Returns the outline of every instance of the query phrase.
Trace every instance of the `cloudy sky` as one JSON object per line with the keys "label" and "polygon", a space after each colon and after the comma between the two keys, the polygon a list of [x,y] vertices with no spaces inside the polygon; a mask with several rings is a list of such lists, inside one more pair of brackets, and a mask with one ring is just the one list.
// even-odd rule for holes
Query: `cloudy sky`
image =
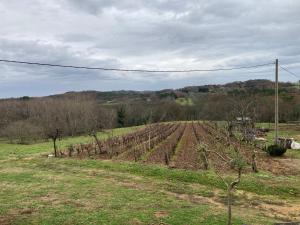
{"label": "cloudy sky", "polygon": [[[0,59],[4,59],[83,66],[134,69],[180,70],[185,69],[208,69],[255,65],[272,62],[275,58],[279,58],[281,64],[300,76],[300,1],[296,0],[212,0],[208,1],[200,0],[90,0],[0,0]],[[93,71],[20,65],[4,63],[0,63],[0,98],[25,95],[38,96],[77,90],[97,90],[101,91],[126,89],[139,90],[154,90],[212,83],[223,83],[232,81],[259,78],[274,79],[274,66],[250,70],[220,72],[176,73],[157,74],[125,72]],[[280,79],[286,81],[294,81],[298,79],[280,70]]]}

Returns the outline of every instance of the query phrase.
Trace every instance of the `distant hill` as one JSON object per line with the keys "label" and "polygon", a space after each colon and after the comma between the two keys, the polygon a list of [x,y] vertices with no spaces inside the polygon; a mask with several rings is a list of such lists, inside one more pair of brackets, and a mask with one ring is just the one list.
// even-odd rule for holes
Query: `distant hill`
{"label": "distant hill", "polygon": [[[192,105],[192,101],[198,97],[204,95],[222,94],[243,95],[258,94],[264,96],[274,95],[274,82],[269,80],[261,79],[254,80],[250,80],[242,82],[241,81],[233,82],[221,85],[211,85],[189,86],[178,89],[165,89],[157,91],[134,91],[130,90],[110,91],[104,91],[106,92],[92,90],[75,92],[76,91],[66,92],[66,93],[34,98],[51,98],[58,99],[63,98],[72,99],[76,98],[97,100],[101,104],[109,105],[114,104],[120,104],[138,102],[155,102],[163,100],[164,101],[173,101],[183,105]],[[299,93],[299,85],[294,83],[284,82],[279,82],[279,91],[282,93],[286,93],[295,94]],[[26,96],[19,98],[12,98],[15,100],[24,100],[33,99],[33,98]],[[184,102],[190,102],[187,104]]]}
{"label": "distant hill", "polygon": [[[52,121],[57,121],[57,117],[61,119],[65,125],[66,135],[71,135],[85,133],[84,129],[94,123],[93,119],[98,117],[102,127],[116,127],[131,126],[143,124],[150,122],[198,120],[231,120],[236,117],[247,116],[258,122],[274,122],[274,82],[267,80],[249,80],[242,82],[234,82],[221,85],[212,85],[190,86],[177,89],[167,89],[156,91],[134,91],[126,90],[101,92],[101,91],[90,91],[72,92],[42,97],[32,97],[24,96],[20,98],[0,99],[0,129],[6,129],[5,133],[16,127],[13,131],[18,134],[18,128],[27,130],[28,126],[36,125],[31,129],[39,134],[38,129],[46,125],[49,120],[50,116],[44,117],[52,113]],[[300,121],[300,91],[299,84],[287,83],[283,82],[279,84],[279,122]]]}
{"label": "distant hill", "polygon": [[[259,93],[263,95],[270,95],[274,94],[274,82],[269,80],[261,79],[254,80],[250,80],[242,82],[238,81],[225,84],[221,85],[212,85],[190,86],[178,89],[167,89],[156,91],[133,91],[129,90],[111,91],[107,91],[103,92],[99,91],[93,91],[67,92],[63,94],[52,95],[50,96],[44,96],[47,98],[88,98],[95,99],[101,103],[106,104],[121,103],[141,101],[173,100],[180,98],[188,98],[191,96],[200,95],[204,93],[231,93],[236,94],[255,93]],[[294,83],[284,82],[280,82],[279,87],[281,92],[290,92],[292,93],[299,90],[298,85]]]}

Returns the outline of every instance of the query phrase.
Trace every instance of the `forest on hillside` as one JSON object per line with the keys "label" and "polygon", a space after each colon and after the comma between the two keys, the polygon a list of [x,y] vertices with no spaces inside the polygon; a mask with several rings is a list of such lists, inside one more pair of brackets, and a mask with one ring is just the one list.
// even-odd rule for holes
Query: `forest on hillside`
{"label": "forest on hillside", "polygon": [[[236,82],[223,85],[215,85],[193,86],[175,90],[148,91],[144,92],[130,91],[100,92],[95,91],[75,92],[69,92],[64,94],[44,97],[26,97],[0,100],[0,134],[2,138],[6,138],[12,142],[27,143],[55,137],[70,136],[89,134],[105,129],[138,125],[155,122],[197,120],[232,120],[238,117],[248,116],[255,122],[274,122],[274,83],[267,80],[251,80],[243,82]],[[286,83],[280,83],[279,90],[279,122],[300,121],[300,90],[298,84]]]}

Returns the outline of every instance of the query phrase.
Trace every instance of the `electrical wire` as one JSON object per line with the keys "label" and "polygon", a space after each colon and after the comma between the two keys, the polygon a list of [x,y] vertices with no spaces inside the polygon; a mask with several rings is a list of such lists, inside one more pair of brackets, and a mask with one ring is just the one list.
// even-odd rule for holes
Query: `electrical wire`
{"label": "electrical wire", "polygon": [[280,65],[280,69],[281,68],[290,74],[298,78],[300,78],[300,76],[299,76],[296,74],[290,71],[284,67]]}
{"label": "electrical wire", "polygon": [[206,69],[199,69],[179,70],[161,70],[141,69],[122,69],[116,68],[96,67],[81,66],[67,65],[58,64],[44,63],[34,62],[24,61],[10,60],[4,59],[0,59],[0,62],[9,63],[23,64],[41,66],[56,67],[67,68],[80,69],[95,70],[110,71],[129,72],[133,72],[154,73],[181,73],[202,72],[208,72],[221,71],[238,70],[245,69],[249,69],[268,66],[270,65],[274,65],[274,63],[257,64],[257,65],[246,66],[227,68]]}

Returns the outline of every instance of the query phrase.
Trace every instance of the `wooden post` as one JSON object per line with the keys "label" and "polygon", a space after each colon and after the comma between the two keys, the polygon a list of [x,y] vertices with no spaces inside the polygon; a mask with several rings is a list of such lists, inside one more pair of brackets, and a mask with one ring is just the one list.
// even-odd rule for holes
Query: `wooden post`
{"label": "wooden post", "polygon": [[151,129],[149,126],[149,130],[148,143],[148,148],[150,151],[151,147]]}
{"label": "wooden post", "polygon": [[278,111],[278,59],[276,59],[275,64],[275,144],[278,144],[278,119],[279,121],[278,116],[279,118]]}

